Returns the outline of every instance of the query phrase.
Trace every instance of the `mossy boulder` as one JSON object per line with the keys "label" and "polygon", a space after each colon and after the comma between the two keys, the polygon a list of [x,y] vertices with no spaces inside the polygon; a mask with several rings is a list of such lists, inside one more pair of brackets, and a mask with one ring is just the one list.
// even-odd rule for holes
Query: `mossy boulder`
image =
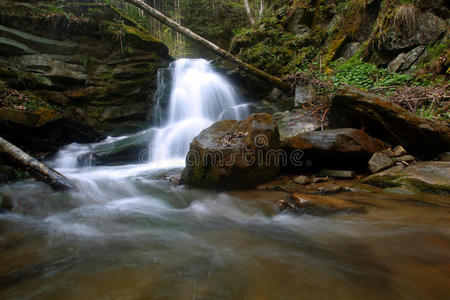
{"label": "mossy boulder", "polygon": [[408,168],[398,167],[394,167],[385,171],[372,175],[362,180],[362,182],[376,186],[385,188],[400,187],[405,185],[414,187],[421,191],[440,194],[450,194],[450,162],[431,161],[429,162],[420,162]]}
{"label": "mossy boulder", "polygon": [[216,122],[210,127],[202,131],[192,142],[186,160],[186,167],[183,172],[182,177],[187,186],[211,189],[235,189],[251,187],[271,180],[278,174],[280,167],[279,162],[275,157],[280,146],[278,127],[272,116],[267,114],[254,114],[242,121],[228,120]]}

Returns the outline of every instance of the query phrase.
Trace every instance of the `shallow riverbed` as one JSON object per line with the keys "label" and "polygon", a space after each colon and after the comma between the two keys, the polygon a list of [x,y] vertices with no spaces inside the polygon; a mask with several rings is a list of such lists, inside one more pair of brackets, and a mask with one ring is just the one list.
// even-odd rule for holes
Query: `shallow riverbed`
{"label": "shallow riverbed", "polygon": [[446,299],[450,291],[450,205],[448,197],[427,195],[413,197],[374,193],[343,193],[336,197],[364,204],[369,208],[367,214],[342,214],[326,217],[318,217],[277,212],[274,201],[288,195],[281,192],[246,191],[223,193],[194,190],[172,185],[162,178],[168,174],[178,173],[181,169],[160,169],[146,165],[68,169],[62,171],[80,187],[77,192],[55,192],[43,184],[29,180],[0,187],[0,191],[14,200],[13,212],[0,215],[0,299],[9,299],[241,299]]}

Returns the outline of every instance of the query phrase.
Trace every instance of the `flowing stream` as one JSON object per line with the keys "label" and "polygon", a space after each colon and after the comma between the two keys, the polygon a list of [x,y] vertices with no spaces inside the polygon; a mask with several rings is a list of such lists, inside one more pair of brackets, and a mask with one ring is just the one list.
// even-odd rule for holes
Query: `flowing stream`
{"label": "flowing stream", "polygon": [[[28,180],[0,186],[0,192],[12,198],[14,205],[13,212],[0,214],[0,299],[448,299],[450,280],[450,239],[448,198],[437,196],[410,196],[365,192],[340,194],[335,197],[367,204],[368,214],[352,215],[346,214],[323,217],[277,213],[273,202],[288,195],[282,192],[241,191],[222,193],[190,189],[169,183],[164,177],[180,173],[189,144],[193,137],[215,121],[228,118],[243,119],[248,113],[248,107],[228,82],[213,70],[208,61],[183,59],[176,62],[172,69],[173,82],[167,109],[156,112],[161,122],[149,144],[150,157],[148,162],[134,165],[93,167],[79,165],[77,158],[88,151],[89,145],[69,144],[50,163],[76,183],[80,190],[69,192],[55,192],[42,183]],[[115,137],[102,142],[107,143],[125,137]],[[163,107],[162,102],[154,107]]]}

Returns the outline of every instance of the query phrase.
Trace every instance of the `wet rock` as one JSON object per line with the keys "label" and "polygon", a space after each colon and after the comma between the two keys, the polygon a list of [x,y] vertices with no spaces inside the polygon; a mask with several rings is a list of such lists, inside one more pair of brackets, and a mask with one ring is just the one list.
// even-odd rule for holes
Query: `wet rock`
{"label": "wet rock", "polygon": [[372,94],[369,94],[354,88],[347,88],[333,96],[332,105],[329,113],[330,127],[337,128],[345,126],[356,128],[365,128],[366,132],[374,137],[378,138],[395,145],[401,145],[413,154],[435,155],[439,153],[450,149],[450,128],[434,123],[433,121],[421,118],[416,115],[411,113],[390,101]]}
{"label": "wet rock", "polygon": [[362,180],[362,182],[385,188],[388,187],[395,187],[407,184],[415,187],[424,192],[429,192],[433,193],[446,194],[450,193],[450,162],[432,161],[434,162],[419,162],[412,166],[407,168],[400,167],[400,166],[391,168],[382,172],[372,175]]}
{"label": "wet rock", "polygon": [[183,183],[183,179],[182,181],[181,175],[171,175],[166,177],[165,176],[165,180],[174,185],[182,185]]}
{"label": "wet rock", "polygon": [[323,183],[329,181],[329,178],[327,177],[316,177],[311,181],[315,184],[319,183]]}
{"label": "wet rock", "polygon": [[366,212],[366,208],[364,206],[329,196],[324,196],[295,193],[291,195],[292,202],[294,202],[298,213],[303,214],[308,214],[318,216],[324,216],[339,213],[362,213]]}
{"label": "wet rock", "polygon": [[402,156],[406,155],[407,153],[407,151],[401,146],[397,146],[393,149],[393,153],[395,157]]}
{"label": "wet rock", "polygon": [[296,110],[287,111],[280,113],[274,114],[274,117],[278,125],[281,141],[304,133],[314,131],[321,128],[321,123],[313,117],[310,113],[305,110],[295,109]]}
{"label": "wet rock", "polygon": [[415,157],[411,155],[405,155],[403,156],[395,157],[391,159],[394,163],[401,162],[411,162],[415,161]]}
{"label": "wet rock", "polygon": [[375,173],[388,168],[392,166],[393,165],[393,161],[388,157],[380,152],[376,152],[371,158],[368,163],[368,167],[371,172]]}
{"label": "wet rock", "polygon": [[446,152],[444,153],[440,153],[438,156],[439,160],[441,161],[450,162],[450,152]]}
{"label": "wet rock", "polygon": [[301,185],[306,185],[311,183],[311,179],[309,177],[301,175],[302,176],[299,176],[295,178],[294,178],[293,182],[294,182]]}
{"label": "wet rock", "polygon": [[295,206],[291,203],[289,201],[283,200],[278,200],[276,203],[276,205],[280,212],[282,212],[286,210],[295,211]]}
{"label": "wet rock", "polygon": [[281,163],[274,158],[280,146],[278,127],[272,116],[267,114],[255,114],[240,122],[233,120],[227,120],[216,122],[210,127],[202,131],[192,142],[186,158],[186,167],[183,172],[182,177],[186,185],[194,187],[217,189],[233,189],[251,187],[272,180],[278,174]]}
{"label": "wet rock", "polygon": [[326,195],[335,194],[342,192],[345,190],[343,186],[342,185],[338,185],[333,183],[328,183],[330,184],[322,185],[317,189],[317,193],[322,195]]}
{"label": "wet rock", "polygon": [[292,151],[302,151],[303,155],[301,159],[305,162],[309,161],[317,167],[321,166],[344,167],[365,165],[372,154],[385,148],[385,144],[380,140],[371,137],[364,132],[360,130],[349,128],[342,128],[338,129],[309,132],[301,134],[282,140],[282,146],[288,153]]}
{"label": "wet rock", "polygon": [[319,172],[319,176],[327,176],[339,178],[352,178],[355,176],[355,172],[354,171],[344,170],[338,170],[322,169],[320,173]]}
{"label": "wet rock", "polygon": [[154,130],[151,129],[145,130],[129,136],[125,138],[107,143],[102,143],[95,146],[90,153],[86,154],[93,165],[104,165],[132,163],[140,163],[148,161],[149,155],[149,144],[154,134]]}
{"label": "wet rock", "polygon": [[411,185],[402,185],[395,187],[391,187],[383,189],[383,192],[388,193],[392,193],[396,194],[407,195],[412,196],[421,194],[421,191],[417,188]]}

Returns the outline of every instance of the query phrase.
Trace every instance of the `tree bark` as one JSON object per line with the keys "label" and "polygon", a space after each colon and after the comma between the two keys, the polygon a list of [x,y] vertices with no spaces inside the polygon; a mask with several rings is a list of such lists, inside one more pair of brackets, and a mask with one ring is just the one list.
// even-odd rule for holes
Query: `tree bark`
{"label": "tree bark", "polygon": [[0,153],[8,158],[18,165],[22,166],[31,173],[36,179],[44,182],[48,184],[54,188],[58,190],[67,190],[74,189],[75,185],[71,181],[61,174],[44,164],[40,162],[6,140],[0,137]]}
{"label": "tree bark", "polygon": [[231,62],[236,65],[241,69],[257,77],[258,78],[269,82],[275,86],[285,91],[290,91],[290,86],[282,80],[263,71],[239,59],[227,51],[222,49],[213,43],[196,34],[190,30],[186,28],[164,15],[141,0],[124,0],[127,2],[143,10],[162,23],[182,34],[193,41],[214,52],[219,56]]}
{"label": "tree bark", "polygon": [[252,14],[250,6],[248,0],[244,0],[244,5],[248,16],[251,24],[253,25],[255,24],[255,20]]}

